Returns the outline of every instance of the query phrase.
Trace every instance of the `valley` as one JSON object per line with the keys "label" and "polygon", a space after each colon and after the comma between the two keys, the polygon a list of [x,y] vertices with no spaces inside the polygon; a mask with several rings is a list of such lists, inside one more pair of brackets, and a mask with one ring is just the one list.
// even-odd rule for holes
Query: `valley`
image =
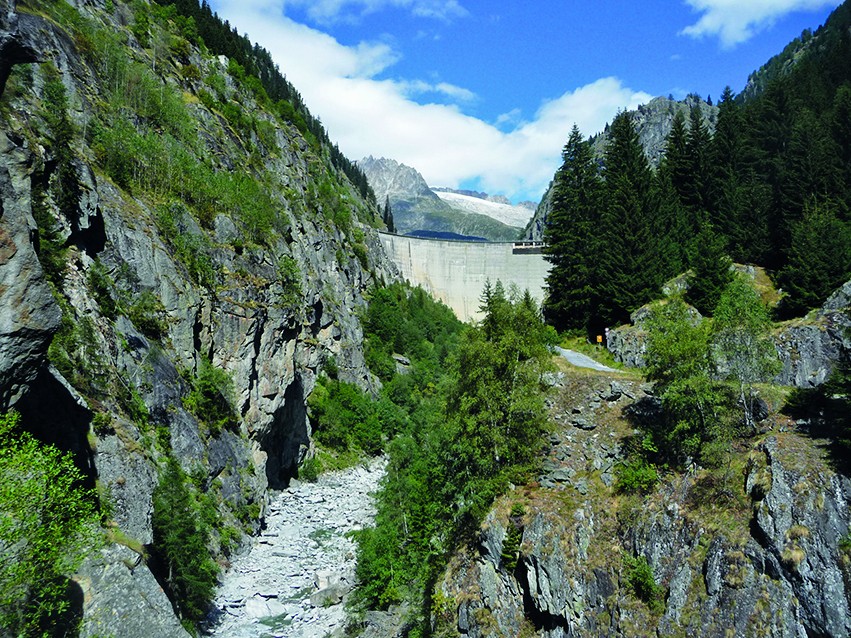
{"label": "valley", "polygon": [[[0,637],[181,638],[203,635],[242,638],[426,638],[707,636],[840,637],[851,635],[851,128],[851,0],[756,69],[739,95],[660,97],[623,109],[640,95],[611,77],[542,103],[534,115],[508,109],[484,122],[478,95],[437,78],[408,84],[392,77],[401,40],[389,33],[351,48],[318,29],[356,29],[391,8],[346,2],[298,6],[310,28],[266,2],[268,24],[301,29],[268,51],[219,14],[225,4],[183,0],[0,0]],[[290,80],[330,42],[346,58],[341,85],[359,84],[358,99],[380,86],[370,118],[395,122],[397,135],[426,131],[416,148],[401,148],[393,135],[374,143],[419,158],[444,185],[501,184],[516,201],[550,180],[539,204],[512,205],[507,196],[429,185],[420,170],[385,157],[349,160],[337,113],[320,117]],[[448,3],[440,17],[418,3],[395,3],[391,11],[449,29],[480,15],[471,3]],[[434,157],[424,152],[443,132],[436,124],[394,119],[414,112],[449,118],[472,136]],[[563,126],[564,111],[580,114],[588,92],[611,111],[595,131]],[[562,158],[542,171],[531,143],[556,139]],[[482,140],[492,145],[481,170],[471,164]],[[441,41],[417,30],[409,38],[421,46]],[[289,63],[278,55],[297,42],[305,45]]]}

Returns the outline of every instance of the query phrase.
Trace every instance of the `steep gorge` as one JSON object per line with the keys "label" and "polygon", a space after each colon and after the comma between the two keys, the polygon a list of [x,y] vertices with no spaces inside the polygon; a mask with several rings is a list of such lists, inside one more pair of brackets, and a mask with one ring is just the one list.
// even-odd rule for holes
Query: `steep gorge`
{"label": "steep gorge", "polygon": [[[328,148],[276,114],[264,91],[228,60],[209,54],[174,12],[97,0],[69,6],[61,2],[1,3],[0,18],[1,79],[6,83],[0,110],[0,225],[3,322],[0,331],[3,410],[18,409],[24,425],[42,439],[72,453],[98,491],[112,540],[81,568],[83,635],[186,635],[148,568],[158,575],[152,517],[158,472],[164,458],[176,458],[201,503],[214,510],[213,543],[222,559],[239,547],[243,533],[257,531],[265,515],[267,487],[283,487],[313,450],[305,402],[324,363],[334,360],[341,378],[369,389],[375,382],[364,364],[359,316],[368,287],[395,276],[373,229],[378,212],[331,162]],[[193,404],[208,368],[219,371],[217,393],[231,415],[220,421]],[[67,110],[57,104],[54,95],[65,96]],[[71,135],[61,139],[60,124]]]}

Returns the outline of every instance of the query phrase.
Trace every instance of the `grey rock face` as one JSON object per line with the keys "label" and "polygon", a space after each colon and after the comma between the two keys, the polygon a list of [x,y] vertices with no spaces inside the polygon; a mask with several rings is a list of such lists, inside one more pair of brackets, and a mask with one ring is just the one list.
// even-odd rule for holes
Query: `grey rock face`
{"label": "grey rock face", "polygon": [[85,562],[74,579],[83,590],[83,623],[80,634],[81,638],[91,638],[113,634],[128,638],[148,638],[155,636],[166,638],[188,638],[190,634],[182,627],[172,611],[171,603],[139,555],[128,548],[113,544]]}
{"label": "grey rock face", "polygon": [[[602,636],[693,635],[712,637],[763,635],[791,638],[806,636],[843,637],[851,631],[847,556],[839,545],[851,528],[851,479],[831,472],[815,446],[798,436],[784,438],[769,436],[750,453],[742,484],[730,488],[747,492],[751,512],[730,515],[750,517],[750,521],[723,522],[723,503],[714,513],[695,516],[701,477],[690,473],[667,477],[655,493],[613,516],[614,493],[602,491],[597,481],[604,468],[597,463],[614,449],[595,433],[570,432],[551,437],[554,450],[543,464],[550,477],[559,461],[587,460],[585,465],[575,466],[587,488],[542,480],[537,492],[508,493],[486,517],[477,546],[460,551],[451,562],[440,586],[452,614],[434,615],[442,630],[454,629],[466,636],[531,635],[549,638]],[[507,502],[525,497],[527,513],[517,568],[511,571],[499,560],[505,540]],[[643,557],[651,568],[654,582],[662,591],[660,611],[651,615],[633,591],[624,555]],[[646,418],[652,418],[652,408],[639,407]]]}
{"label": "grey rock face", "polygon": [[783,367],[775,379],[776,383],[804,388],[818,386],[828,378],[835,367],[851,350],[851,338],[848,333],[851,323],[851,318],[848,314],[848,292],[850,281],[831,296],[813,321],[801,322],[793,321],[784,326],[775,338],[777,350]]}
{"label": "grey rock face", "polygon": [[[283,487],[313,447],[306,403],[324,363],[334,356],[341,379],[375,392],[381,385],[366,370],[359,317],[366,305],[364,293],[379,280],[393,281],[397,276],[367,220],[375,213],[351,185],[317,157],[295,128],[278,124],[274,134],[279,148],[272,152],[234,136],[218,115],[197,104],[186,106],[197,120],[199,144],[220,170],[243,170],[249,151],[267,170],[278,221],[276,234],[260,245],[233,210],[217,210],[208,229],[187,213],[174,219],[179,235],[197,240],[215,280],[202,286],[188,259],[160,229],[158,212],[142,190],[129,194],[90,164],[96,156],[82,132],[95,108],[88,100],[107,93],[67,30],[35,15],[13,14],[9,0],[0,0],[0,89],[13,64],[45,58],[53,62],[69,95],[70,117],[78,128],[71,159],[82,197],[73,211],[56,206],[56,161],[38,115],[43,84],[39,70],[2,122],[0,145],[0,409],[19,407],[30,427],[73,454],[112,507],[112,524],[133,541],[151,544],[152,496],[163,456],[168,450],[215,504],[224,527],[258,531],[267,508],[266,486]],[[185,636],[171,606],[144,561],[125,547],[111,547],[85,565],[77,579],[85,593],[83,635]],[[232,382],[236,423],[218,433],[184,404],[204,359],[226,373]],[[47,185],[44,202],[69,257],[58,291],[63,307],[56,303],[37,256],[38,230],[32,216],[31,183]],[[69,368],[80,369],[79,379],[63,368],[70,382],[47,363],[47,350],[63,314],[76,331],[68,346]],[[314,197],[317,171],[336,183],[340,204],[350,207],[352,221],[345,233],[331,223],[327,203]],[[82,14],[93,10],[104,29],[122,14],[123,6],[106,15],[104,1],[75,2]],[[192,60],[204,73],[223,72],[220,61],[191,52]],[[185,82],[171,65],[156,67],[169,83]],[[284,257],[295,263],[292,282],[279,273]],[[133,311],[143,294],[155,302],[148,310]],[[254,97],[247,93],[239,98],[248,110]],[[214,533],[210,543],[216,551],[222,539]],[[100,289],[90,282],[97,271],[102,280]],[[113,301],[113,312],[104,310],[104,301]],[[257,107],[256,117],[273,121]],[[228,79],[228,92],[241,90]]]}
{"label": "grey rock face", "polygon": [[30,190],[28,152],[0,130],[0,406],[7,408],[15,403],[45,363],[47,348],[54,333],[59,327],[60,312],[46,281],[35,251],[33,240],[36,236],[35,225],[30,212]]}

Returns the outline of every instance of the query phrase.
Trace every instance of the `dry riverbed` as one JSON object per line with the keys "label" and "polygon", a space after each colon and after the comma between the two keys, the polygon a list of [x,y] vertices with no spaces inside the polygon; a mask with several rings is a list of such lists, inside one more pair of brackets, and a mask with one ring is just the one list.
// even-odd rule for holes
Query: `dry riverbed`
{"label": "dry riverbed", "polygon": [[224,638],[259,638],[263,637],[320,638],[330,635],[342,635],[345,619],[344,600],[354,584],[355,547],[349,533],[371,524],[374,515],[373,496],[384,473],[385,461],[377,458],[367,465],[322,475],[316,483],[293,483],[288,489],[271,494],[265,529],[255,540],[250,550],[234,559],[214,602],[213,622],[208,635]]}

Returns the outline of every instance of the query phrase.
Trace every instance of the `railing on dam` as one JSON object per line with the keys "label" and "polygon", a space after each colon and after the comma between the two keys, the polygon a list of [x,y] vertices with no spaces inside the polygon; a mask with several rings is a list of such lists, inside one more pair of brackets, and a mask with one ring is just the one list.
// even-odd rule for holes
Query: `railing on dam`
{"label": "railing on dam", "polygon": [[414,237],[380,232],[380,238],[387,254],[397,265],[403,277],[414,285],[419,285],[453,309],[461,320],[478,319],[481,294],[486,282],[501,281],[507,288],[514,285],[521,290],[527,290],[539,302],[543,299],[545,281],[550,266],[542,255],[543,243],[527,241],[503,242],[487,242],[452,239]]}

